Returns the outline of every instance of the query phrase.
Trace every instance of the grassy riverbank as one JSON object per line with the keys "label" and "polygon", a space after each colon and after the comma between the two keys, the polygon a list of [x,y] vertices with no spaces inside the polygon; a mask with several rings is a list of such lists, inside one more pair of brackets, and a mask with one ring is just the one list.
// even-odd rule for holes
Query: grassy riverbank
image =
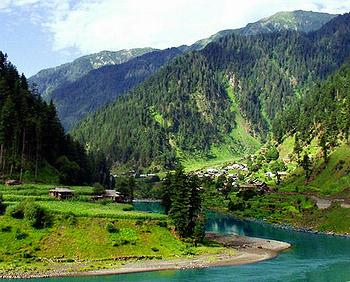
{"label": "grassy riverbank", "polygon": [[[113,203],[107,201],[95,202],[89,202],[88,198],[92,193],[93,187],[71,187],[76,193],[72,200],[59,201],[47,196],[51,185],[34,185],[26,184],[10,187],[0,185],[0,191],[3,195],[4,202],[7,206],[5,213],[0,216],[0,275],[11,276],[19,275],[23,277],[40,274],[50,273],[54,275],[62,273],[77,272],[120,267],[126,262],[186,258],[206,254],[216,254],[222,252],[225,248],[219,244],[207,242],[194,247],[191,242],[181,241],[175,234],[171,224],[166,215],[132,211],[132,205]],[[20,203],[42,208],[49,218],[45,226],[35,227],[25,214],[22,218],[13,217],[13,208]]]}

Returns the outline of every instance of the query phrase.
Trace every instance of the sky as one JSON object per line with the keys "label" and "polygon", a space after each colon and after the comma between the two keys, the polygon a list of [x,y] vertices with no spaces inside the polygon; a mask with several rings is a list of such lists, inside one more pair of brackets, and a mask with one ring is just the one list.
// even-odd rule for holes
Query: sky
{"label": "sky", "polygon": [[340,14],[350,12],[350,0],[292,0],[252,0],[246,1],[238,0],[0,0],[0,50],[8,54],[9,60],[17,66],[18,70],[29,77],[42,69],[59,65],[73,60],[80,56],[106,50],[113,51],[141,47],[164,48],[186,44],[191,44],[200,39],[205,38],[223,29],[239,28],[280,11],[302,10]]}

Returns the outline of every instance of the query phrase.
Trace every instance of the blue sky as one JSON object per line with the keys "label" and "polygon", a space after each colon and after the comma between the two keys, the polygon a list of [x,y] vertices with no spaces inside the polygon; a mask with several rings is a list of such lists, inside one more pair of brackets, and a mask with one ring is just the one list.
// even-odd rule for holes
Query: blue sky
{"label": "blue sky", "polygon": [[207,0],[109,0],[0,0],[0,50],[7,53],[10,59],[17,67],[20,72],[24,72],[29,77],[44,68],[51,67],[70,61],[80,56],[104,50],[116,50],[139,47],[148,47],[163,48],[185,44],[190,44],[199,39],[207,37],[222,29],[237,28],[271,15],[279,11],[290,11],[298,9],[332,13],[344,13],[350,11],[350,0],[331,0],[317,1],[295,0],[291,1],[277,0],[252,0],[248,1],[224,0],[211,1]]}

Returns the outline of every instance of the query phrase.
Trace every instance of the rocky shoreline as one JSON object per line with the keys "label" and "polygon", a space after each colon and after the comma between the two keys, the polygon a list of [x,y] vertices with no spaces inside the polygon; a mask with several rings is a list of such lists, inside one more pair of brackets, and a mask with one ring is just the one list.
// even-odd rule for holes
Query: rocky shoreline
{"label": "rocky shoreline", "polygon": [[[215,266],[223,266],[249,264],[258,262],[276,257],[279,253],[288,249],[292,246],[288,243],[272,240],[234,235],[219,235],[215,233],[207,233],[207,239],[217,242],[226,247],[224,251],[214,255],[206,254],[168,260],[134,260],[119,265],[115,268],[87,271],[68,271],[68,268],[53,270],[43,273],[38,272],[34,273],[27,273],[19,274],[11,273],[0,275],[0,278],[11,279],[22,278],[20,279],[33,278],[62,277],[77,276],[111,275],[141,272],[145,272],[167,270],[175,270],[201,268],[205,268]],[[74,264],[70,264],[69,269],[74,268]]]}

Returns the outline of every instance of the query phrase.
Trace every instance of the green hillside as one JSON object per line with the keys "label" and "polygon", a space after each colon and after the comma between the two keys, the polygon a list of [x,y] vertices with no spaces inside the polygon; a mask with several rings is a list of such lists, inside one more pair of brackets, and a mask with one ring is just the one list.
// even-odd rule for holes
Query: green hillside
{"label": "green hillside", "polygon": [[[117,100],[81,122],[71,133],[91,149],[103,152],[118,165],[127,163],[132,166],[141,167],[172,167],[179,159],[179,154],[189,166],[201,160],[219,159],[224,160],[240,154],[245,151],[244,147],[257,147],[258,143],[250,138],[247,133],[263,141],[268,137],[272,123],[281,112],[291,107],[299,98],[295,93],[300,89],[307,88],[312,82],[326,77],[347,60],[350,48],[349,29],[348,23],[349,13],[331,21],[318,31],[306,34],[297,32],[268,33],[249,37],[231,35],[209,45],[201,51],[191,52],[177,58],[148,80]],[[227,80],[235,90],[234,95],[238,111],[232,111],[233,99],[227,93]],[[245,133],[237,126],[238,122],[245,125]]]}

